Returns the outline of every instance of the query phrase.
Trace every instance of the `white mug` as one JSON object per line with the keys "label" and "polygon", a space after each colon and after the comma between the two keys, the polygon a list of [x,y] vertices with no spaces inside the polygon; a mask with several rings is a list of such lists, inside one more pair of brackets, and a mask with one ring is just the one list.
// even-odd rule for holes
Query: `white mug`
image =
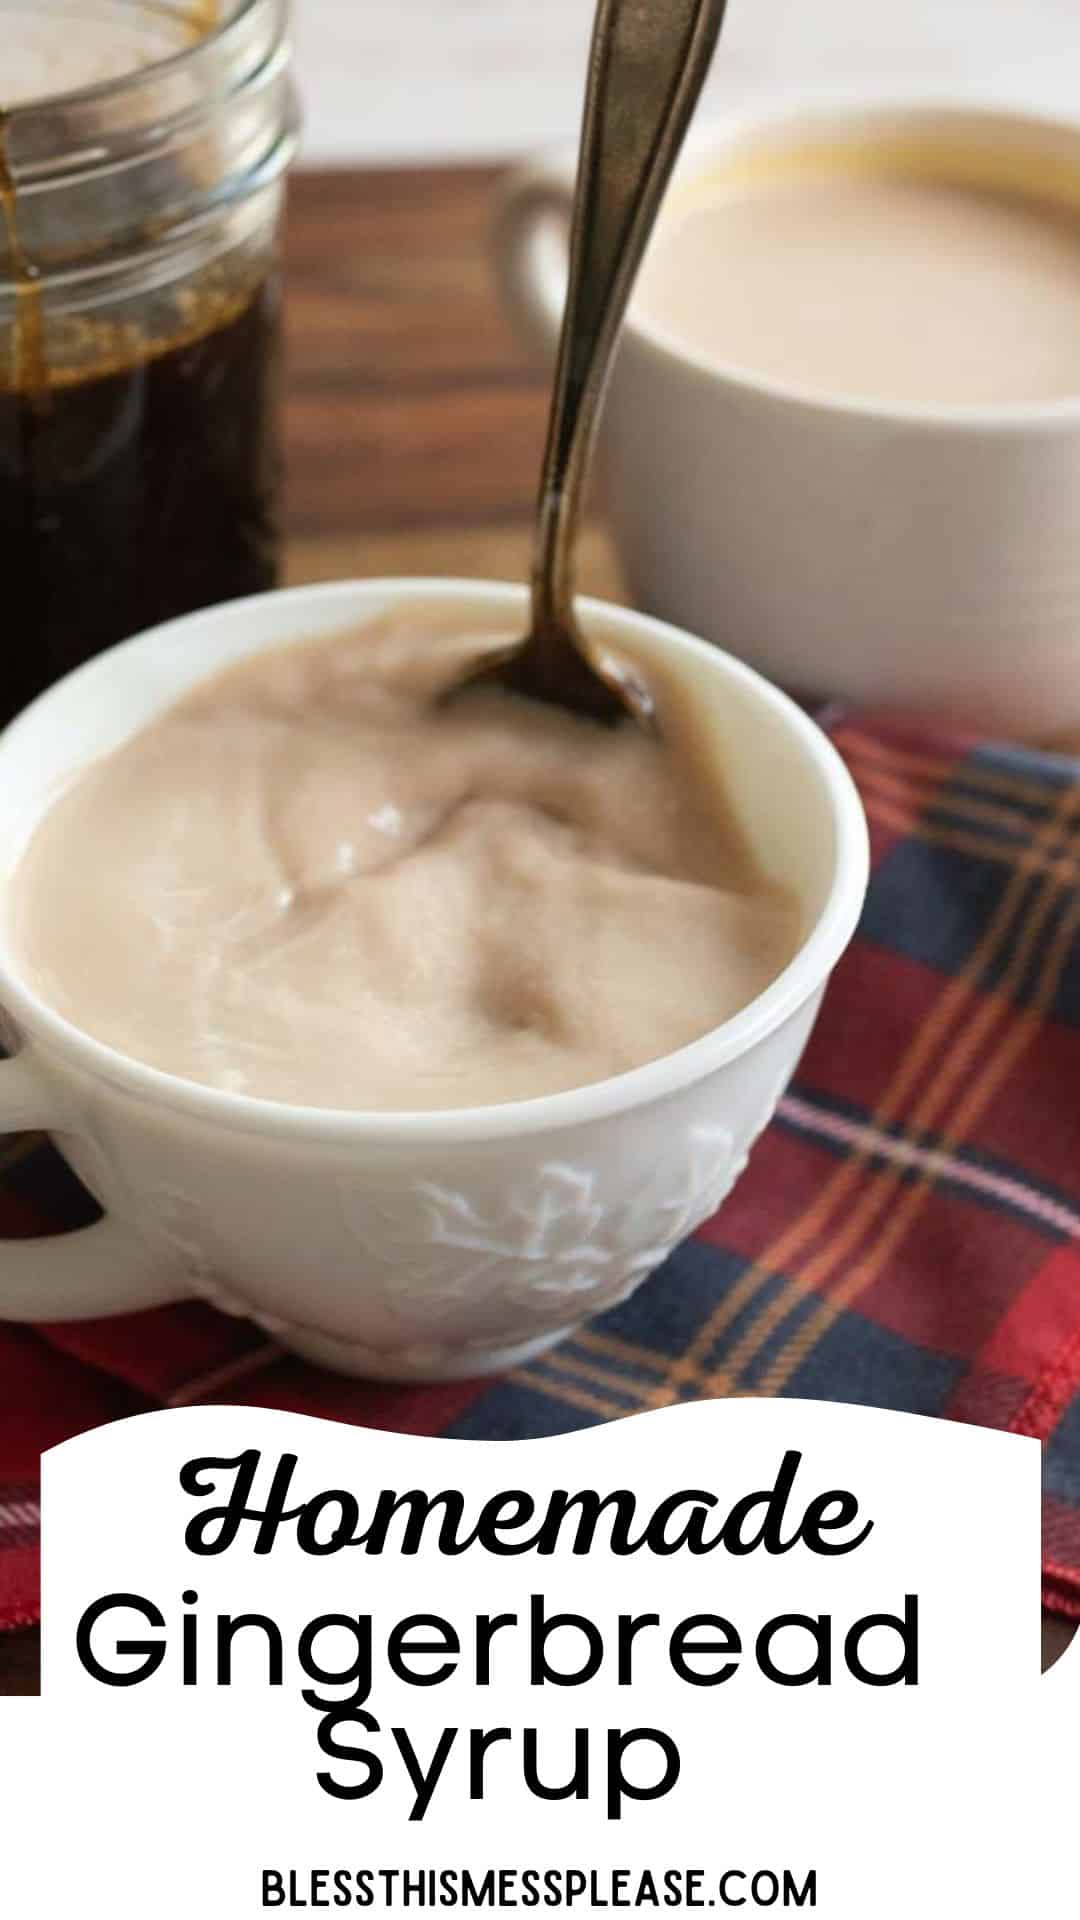
{"label": "white mug", "polygon": [[524,632],[527,601],[518,588],[470,583],[375,581],[300,589],[197,613],[116,648],[81,668],[41,698],[0,739],[0,994],[17,1057],[0,1065],[0,1116],[7,1129],[45,1128],[106,1213],[100,1224],[62,1237],[0,1245],[0,1317],[47,1321],[110,1314],[195,1297],[253,1320],[284,1345],[319,1363],[365,1377],[433,1380],[480,1374],[522,1363],[628,1293],[721,1203],[798,1061],[831,968],[850,940],[868,878],[865,821],[852,781],[831,744],[803,713],[739,662],[644,617],[586,601],[581,610],[589,630],[643,662],[655,659],[688,682],[723,762],[735,805],[767,870],[798,893],[806,934],[796,958],[764,994],[720,1029],[673,1055],[593,1087],[486,1109],[416,1113],[326,1111],[261,1101],[182,1081],[109,1049],[51,1010],[19,971],[5,912],[12,875],[38,821],[80,769],[133,734],[209,672],[262,649],[353,627],[393,606],[454,608],[464,621],[493,607]]}
{"label": "white mug", "polygon": [[[1075,399],[948,410],[815,398],[716,364],[637,322],[631,312],[608,397],[603,432],[610,516],[627,584],[638,605],[738,653],[786,686],[1026,738],[1080,727],[1080,340]],[[707,183],[779,163],[846,168],[858,153],[873,153],[945,179],[1062,194],[1080,209],[1080,127],[1013,112],[956,107],[848,106],[743,117],[695,145],[676,178],[668,208]],[[510,178],[495,239],[507,298],[531,338],[550,352],[559,326],[565,278],[565,233],[574,162],[571,154],[538,161]]]}

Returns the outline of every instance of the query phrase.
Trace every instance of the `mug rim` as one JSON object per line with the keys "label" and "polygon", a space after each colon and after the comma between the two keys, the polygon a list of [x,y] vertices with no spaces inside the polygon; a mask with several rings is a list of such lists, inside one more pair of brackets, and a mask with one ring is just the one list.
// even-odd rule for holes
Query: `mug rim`
{"label": "mug rim", "polygon": [[[1037,402],[1007,401],[965,405],[899,403],[860,395],[823,394],[714,360],[659,325],[642,320],[631,309],[625,332],[667,365],[687,369],[729,389],[810,414],[844,417],[915,429],[929,428],[967,434],[1010,433],[1072,428],[1080,424],[1080,361],[1075,394]],[[1076,144],[1080,160],[1080,121],[1007,103],[882,95],[745,104],[726,127],[708,126],[694,139],[690,166],[676,178],[672,192],[679,193],[707,172],[710,160],[759,134],[811,133],[832,127],[906,122],[952,126],[1003,123],[1034,133],[1060,137]]]}
{"label": "mug rim", "polygon": [[[852,937],[862,909],[869,875],[869,839],[865,815],[852,776],[826,733],[786,694],[735,656],[652,616],[589,596],[577,602],[585,617],[600,616],[614,631],[645,632],[677,657],[695,656],[729,683],[738,682],[779,719],[823,786],[833,823],[835,840],[829,892],[819,915],[776,980],[737,1014],[688,1045],[623,1073],[577,1088],[502,1104],[456,1108],[372,1110],[295,1105],[216,1088],[161,1070],[94,1038],[49,1005],[19,974],[7,941],[7,928],[0,930],[0,993],[17,1026],[92,1078],[139,1099],[234,1132],[347,1144],[463,1143],[543,1133],[609,1118],[676,1094],[744,1055],[795,1015],[824,983]],[[365,602],[463,600],[525,612],[527,590],[507,583],[404,576],[330,582],[282,589],[209,608],[161,625],[120,643],[74,670],[30,704],[0,736],[0,756],[30,725],[42,723],[61,690],[107,673],[112,662],[156,642],[269,606],[343,604],[343,621],[362,617]],[[300,630],[289,640],[269,640],[268,647],[303,642]]]}

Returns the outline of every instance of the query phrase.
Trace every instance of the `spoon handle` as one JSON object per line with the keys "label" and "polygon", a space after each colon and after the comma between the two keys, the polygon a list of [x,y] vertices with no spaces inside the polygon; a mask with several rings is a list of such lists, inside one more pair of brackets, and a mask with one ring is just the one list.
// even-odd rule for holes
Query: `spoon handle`
{"label": "spoon handle", "polygon": [[612,364],[614,348],[637,272],[714,53],[727,0],[599,0],[590,57],[570,255],[569,281],[541,481],[532,583],[534,632],[572,629],[572,537],[601,403]]}

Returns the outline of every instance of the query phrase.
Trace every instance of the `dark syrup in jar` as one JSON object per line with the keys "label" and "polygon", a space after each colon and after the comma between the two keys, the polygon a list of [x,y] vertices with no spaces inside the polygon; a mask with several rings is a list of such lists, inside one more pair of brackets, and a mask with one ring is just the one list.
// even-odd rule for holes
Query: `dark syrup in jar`
{"label": "dark syrup in jar", "polygon": [[[221,268],[159,301],[159,311],[143,315],[138,327],[69,318],[47,332],[42,289],[20,239],[16,183],[7,159],[6,116],[0,109],[0,276],[13,288],[9,340],[0,339],[0,725],[64,673],[116,642],[173,617],[275,586],[278,573],[278,456],[276,424],[280,355],[279,283],[274,272],[233,286]],[[217,0],[199,0],[186,15],[193,38],[201,37],[217,21]]]}
{"label": "dark syrup in jar", "polygon": [[45,686],[103,648],[171,617],[274,586],[277,575],[277,454],[274,431],[279,339],[277,284],[271,277],[241,295],[193,293],[191,322],[159,346],[132,345],[88,374],[50,359],[46,384],[0,385],[0,720],[6,720]]}

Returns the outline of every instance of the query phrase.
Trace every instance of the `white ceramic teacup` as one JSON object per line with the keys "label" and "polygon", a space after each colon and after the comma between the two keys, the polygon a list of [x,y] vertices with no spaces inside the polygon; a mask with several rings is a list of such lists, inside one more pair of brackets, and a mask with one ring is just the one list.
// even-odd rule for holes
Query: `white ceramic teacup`
{"label": "white ceramic teacup", "polygon": [[854,786],[832,745],[797,708],[739,662],[642,616],[585,602],[589,630],[687,680],[722,757],[735,805],[767,870],[797,891],[807,934],[798,955],[769,990],[725,1026],[675,1055],[585,1090],[480,1110],[413,1114],[333,1112],[268,1103],[183,1082],[110,1050],[53,1013],[22,976],[9,939],[4,897],[29,836],[57,794],[88,761],[119,744],[211,670],[267,647],[350,628],[391,605],[505,609],[508,625],[525,629],[525,594],[514,588],[461,582],[373,582],[294,590],[193,615],[119,647],[83,667],[40,699],[0,739],[0,994],[17,1057],[0,1066],[0,1116],[6,1129],[45,1128],[105,1210],[105,1220],[81,1233],[0,1247],[0,1318],[47,1320],[103,1315],[195,1296],[255,1321],[285,1345],[325,1365],[369,1377],[442,1379],[502,1369],[536,1353],[635,1288],[725,1197],[797,1063],[830,971],[856,926],[868,876],[865,824]]}
{"label": "white ceramic teacup", "polygon": [[[938,716],[1013,736],[1048,735],[1080,727],[1080,340],[1075,397],[1052,404],[920,409],[813,397],[711,362],[631,319],[620,352],[603,423],[610,515],[634,600],[650,611],[729,648],[790,688]],[[1080,125],[973,107],[848,106],[743,117],[698,143],[681,168],[667,206],[718,181],[793,167],[847,169],[866,153],[939,179],[1056,194],[1080,209]],[[549,350],[557,333],[565,274],[565,231],[574,160],[570,153],[526,167],[509,182],[496,237],[506,294],[528,333]]]}

